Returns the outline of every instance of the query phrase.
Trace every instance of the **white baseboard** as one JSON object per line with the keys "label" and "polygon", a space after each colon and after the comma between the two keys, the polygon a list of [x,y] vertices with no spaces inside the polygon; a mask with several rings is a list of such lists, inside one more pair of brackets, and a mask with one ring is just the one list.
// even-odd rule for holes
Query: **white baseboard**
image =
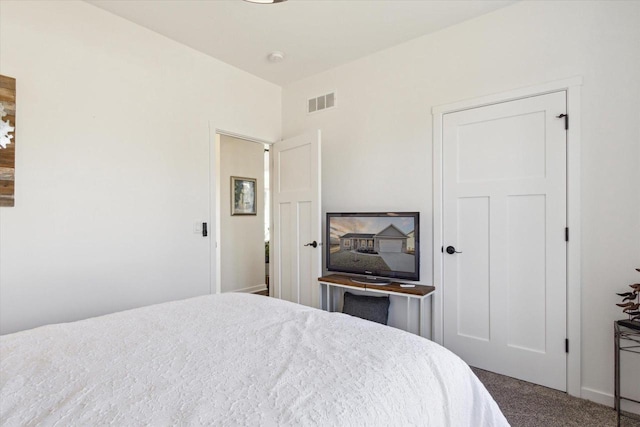
{"label": "white baseboard", "polygon": [[254,286],[236,290],[233,290],[233,292],[248,293],[253,293],[267,290],[266,284],[260,284],[255,286]]}
{"label": "white baseboard", "polygon": [[[602,391],[591,389],[586,387],[582,387],[582,398],[598,403],[614,408],[614,395]],[[640,414],[640,404],[634,402],[626,401],[621,401],[621,410],[637,414]]]}

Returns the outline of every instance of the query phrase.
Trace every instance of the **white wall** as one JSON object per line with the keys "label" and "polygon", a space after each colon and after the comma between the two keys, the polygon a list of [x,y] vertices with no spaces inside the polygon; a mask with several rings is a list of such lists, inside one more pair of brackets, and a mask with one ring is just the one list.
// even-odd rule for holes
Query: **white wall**
{"label": "white wall", "polygon": [[[522,2],[428,36],[417,39],[290,85],[283,89],[283,135],[287,137],[320,127],[323,132],[323,211],[420,210],[422,215],[422,282],[430,283],[432,275],[431,225],[432,221],[432,107],[439,105],[575,76],[583,76],[582,101],[582,374],[583,396],[605,403],[612,403],[613,381],[613,354],[612,321],[623,317],[615,304],[619,300],[616,295],[639,278],[633,268],[640,267],[640,78],[640,2]],[[306,98],[337,89],[338,108],[308,115],[304,111]],[[375,173],[361,173],[346,165],[370,166]],[[624,370],[628,382],[628,375],[635,370],[631,366]]]}
{"label": "white wall", "polygon": [[209,122],[222,129],[269,140],[280,139],[282,89],[83,2],[0,2],[0,73],[17,78],[17,106],[16,207],[0,209],[0,333],[6,333],[53,322],[68,321],[168,300],[210,293],[210,241],[193,232],[194,222],[210,221]]}
{"label": "white wall", "polygon": [[[264,145],[258,143],[222,135],[220,141],[220,196],[221,200],[220,223],[221,288],[222,292],[237,291],[253,292],[265,289],[265,252],[264,243],[265,231],[264,184],[265,167],[264,158]],[[257,179],[256,191],[257,197],[257,215],[231,215],[231,176],[251,178]]]}

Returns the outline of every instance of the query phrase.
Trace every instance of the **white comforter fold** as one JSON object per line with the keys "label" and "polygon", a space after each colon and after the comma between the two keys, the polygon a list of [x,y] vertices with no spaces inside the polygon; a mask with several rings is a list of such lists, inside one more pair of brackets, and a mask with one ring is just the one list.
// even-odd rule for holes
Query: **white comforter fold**
{"label": "white comforter fold", "polygon": [[338,313],[330,313],[266,297],[243,294],[223,294],[167,303],[67,324],[53,325],[0,337],[0,419],[4,425],[155,425],[246,425],[409,426],[507,426],[507,422],[483,386],[464,362],[443,347],[415,335]]}

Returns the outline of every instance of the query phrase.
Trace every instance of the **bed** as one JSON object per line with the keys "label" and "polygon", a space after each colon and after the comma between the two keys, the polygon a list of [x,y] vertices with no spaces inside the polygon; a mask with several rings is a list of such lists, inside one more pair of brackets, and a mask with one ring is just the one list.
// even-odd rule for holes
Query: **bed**
{"label": "bed", "polygon": [[423,338],[389,327],[339,313],[331,313],[263,296],[233,293],[198,297],[136,309],[71,323],[46,326],[0,337],[0,419],[4,425],[155,425],[313,425],[342,426],[353,425],[508,426],[507,422],[488,392],[464,362],[444,348]]}

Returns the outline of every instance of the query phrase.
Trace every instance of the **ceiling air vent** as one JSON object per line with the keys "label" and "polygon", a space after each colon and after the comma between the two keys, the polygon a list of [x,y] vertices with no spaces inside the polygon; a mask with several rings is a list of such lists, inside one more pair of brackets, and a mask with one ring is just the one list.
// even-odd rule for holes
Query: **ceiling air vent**
{"label": "ceiling air vent", "polygon": [[308,99],[307,105],[307,109],[308,113],[313,113],[324,110],[336,107],[336,96],[335,92],[333,92],[328,94]]}

